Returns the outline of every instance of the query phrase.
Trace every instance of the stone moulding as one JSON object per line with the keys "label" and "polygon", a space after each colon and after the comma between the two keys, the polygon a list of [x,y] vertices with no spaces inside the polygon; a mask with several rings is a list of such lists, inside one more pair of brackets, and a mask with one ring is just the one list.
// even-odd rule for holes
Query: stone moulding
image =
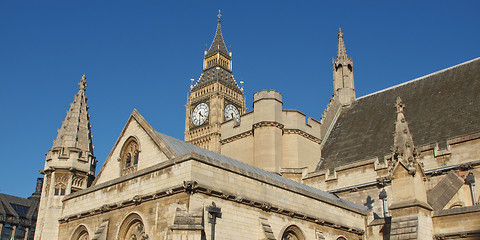
{"label": "stone moulding", "polygon": [[[319,144],[321,143],[321,139],[318,138],[302,130],[298,129],[283,129],[283,127],[284,126],[278,123],[280,125],[271,124],[273,125],[267,125],[269,124],[262,125],[258,123],[260,125],[253,125],[253,129],[260,127],[269,126],[274,126],[279,128],[282,129],[284,134],[296,134],[316,143]],[[220,141],[221,144],[225,144],[253,135],[253,130],[249,130],[244,132],[227,138]],[[266,122],[261,122],[264,123]]]}
{"label": "stone moulding", "polygon": [[224,139],[219,142],[223,145],[240,139],[253,135],[253,131],[252,130],[248,130],[248,131],[241,133],[225,139]]}
{"label": "stone moulding", "polygon": [[298,129],[284,129],[284,134],[296,134],[301,136],[318,144],[321,144],[321,139],[314,136],[302,130]]}
{"label": "stone moulding", "polygon": [[155,192],[155,193],[144,195],[137,195],[127,200],[110,204],[106,204],[98,208],[92,209],[76,214],[69,215],[59,219],[59,223],[66,223],[70,221],[82,219],[88,217],[102,214],[108,212],[120,209],[165,197],[186,192],[188,194],[195,194],[199,193],[214,197],[220,198],[240,204],[259,209],[266,212],[272,212],[286,216],[314,223],[320,225],[353,233],[359,235],[359,236],[364,234],[364,230],[352,228],[338,223],[336,223],[320,218],[304,213],[302,213],[287,209],[267,203],[245,198],[234,194],[210,188],[205,185],[200,184],[196,181],[185,181],[183,184],[170,188]]}
{"label": "stone moulding", "polygon": [[480,230],[475,230],[473,231],[468,231],[452,233],[444,234],[438,234],[434,235],[434,239],[439,240],[452,239],[465,238],[474,239],[471,237],[479,237],[480,235]]}
{"label": "stone moulding", "polygon": [[[66,196],[62,201],[67,201],[120,183],[135,179],[146,174],[150,174],[175,165],[190,161],[198,162],[207,165],[240,175],[250,179],[254,179],[261,183],[267,184],[286,191],[293,192],[302,196],[332,205],[365,216],[370,212],[365,209],[356,207],[346,203],[320,195],[314,193],[307,190],[272,179],[260,174],[236,167],[237,166],[226,164],[219,160],[195,153],[190,153],[179,157],[159,163],[155,165],[121,177],[76,192]],[[186,192],[183,183],[182,184],[165,189],[154,193],[141,196],[142,201],[147,201],[168,195],[177,194],[181,192]],[[225,199],[243,203],[252,206],[261,206],[261,203],[257,203],[251,199],[245,199],[241,196],[237,198],[236,194],[230,194]],[[130,199],[111,206],[107,206],[102,210],[109,211],[121,207],[129,206],[135,203]],[[206,188],[204,194],[212,195],[216,194],[215,189]],[[201,184],[194,185],[190,192],[195,193],[201,189]],[[59,220],[64,223],[66,220],[76,218],[71,216],[67,216]],[[92,209],[96,214],[101,211],[97,209]],[[273,205],[270,209],[276,209]],[[227,193],[222,192],[220,196]]]}
{"label": "stone moulding", "polygon": [[252,129],[254,129],[262,127],[275,127],[283,130],[284,129],[284,125],[280,123],[273,121],[263,121],[256,123],[252,125]]}

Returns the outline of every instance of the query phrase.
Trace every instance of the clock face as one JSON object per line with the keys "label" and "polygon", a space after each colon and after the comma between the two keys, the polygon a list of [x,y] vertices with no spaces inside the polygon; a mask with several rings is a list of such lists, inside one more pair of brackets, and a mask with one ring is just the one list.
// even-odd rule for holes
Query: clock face
{"label": "clock face", "polygon": [[193,124],[197,126],[201,125],[205,122],[208,117],[209,113],[209,106],[205,103],[199,103],[194,109],[191,116],[192,122]]}
{"label": "clock face", "polygon": [[231,119],[235,119],[237,122],[240,121],[240,114],[238,110],[234,105],[230,104],[229,104],[225,106],[224,113],[225,121],[227,121]]}

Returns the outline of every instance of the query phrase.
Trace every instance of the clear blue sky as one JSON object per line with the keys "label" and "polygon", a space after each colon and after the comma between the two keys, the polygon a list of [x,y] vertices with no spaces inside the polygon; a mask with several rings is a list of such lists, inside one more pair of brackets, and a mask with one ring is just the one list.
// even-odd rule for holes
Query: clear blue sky
{"label": "clear blue sky", "polygon": [[50,149],[75,93],[82,75],[86,73],[88,85],[87,92],[96,156],[99,162],[97,172],[113,146],[132,110],[136,108],[157,131],[182,139],[184,131],[186,97],[191,76],[197,80],[202,71],[203,52],[214,36],[218,9],[222,10],[222,27],[226,44],[233,51],[234,77],[244,81],[247,106],[252,107],[253,93],[263,89],[275,89],[283,94],[284,108],[298,109],[307,115],[319,119],[332,93],[332,58],[336,53],[338,27],[343,29],[348,54],[353,58],[357,97],[365,95],[480,56],[480,28],[479,1],[145,1],[25,1],[3,0],[0,4],[0,71],[1,77],[0,100],[3,110],[0,118],[1,144],[0,192],[25,197],[34,191],[38,170],[43,169],[46,152]]}

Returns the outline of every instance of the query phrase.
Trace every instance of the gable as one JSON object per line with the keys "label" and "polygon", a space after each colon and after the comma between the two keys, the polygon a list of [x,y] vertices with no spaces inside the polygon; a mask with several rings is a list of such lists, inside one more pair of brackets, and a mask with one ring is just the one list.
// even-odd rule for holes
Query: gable
{"label": "gable", "polygon": [[138,155],[138,163],[134,170],[137,171],[144,169],[173,158],[175,155],[158,136],[155,131],[136,110],[134,110],[106,160],[95,180],[94,184],[98,184],[115,179],[125,174],[125,159],[122,159],[122,151],[131,139],[135,141],[139,152]]}
{"label": "gable", "polygon": [[480,57],[471,61],[386,90],[357,99],[350,107],[345,109],[335,124],[322,150],[322,156],[324,160],[321,165],[317,166],[317,170],[324,169],[329,169],[359,161],[377,157],[382,160],[385,155],[390,153],[394,138],[392,134],[394,130],[395,112],[394,104],[397,97],[401,97],[406,106],[405,114],[415,146],[419,147],[438,143],[440,148],[445,148],[448,139],[480,132],[480,65]]}

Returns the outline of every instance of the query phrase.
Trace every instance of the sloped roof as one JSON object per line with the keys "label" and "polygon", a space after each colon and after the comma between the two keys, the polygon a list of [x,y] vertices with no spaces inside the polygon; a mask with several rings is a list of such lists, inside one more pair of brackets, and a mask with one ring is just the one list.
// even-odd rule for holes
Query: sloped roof
{"label": "sloped roof", "polygon": [[219,19],[218,22],[216,32],[213,40],[211,45],[209,49],[205,55],[205,59],[212,55],[219,53],[223,55],[227,58],[230,59],[230,55],[227,48],[223,38],[220,21]]}
{"label": "sloped roof", "polygon": [[480,132],[480,57],[470,61],[382,91],[359,98],[349,107],[344,109],[335,124],[322,150],[322,161],[316,170],[329,169],[359,161],[377,157],[382,158],[391,151],[393,144],[394,121],[396,116],[394,104],[397,97],[401,97],[405,105],[405,118],[408,123],[416,147],[439,143],[440,148],[446,147],[446,141],[452,138]]}
{"label": "sloped roof", "polygon": [[335,202],[338,202],[362,211],[367,211],[366,207],[354,203],[340,198],[333,194],[308,186],[281,176],[275,173],[266,171],[231,158],[199,147],[185,142],[167,135],[157,132],[158,136],[163,139],[170,149],[178,156],[185,155],[191,153],[196,153],[218,161],[221,164],[229,165],[247,172],[254,173],[283,185],[291,186],[328,199]]}
{"label": "sloped roof", "polygon": [[220,67],[213,67],[203,72],[199,79],[192,89],[191,91],[193,91],[211,83],[216,82],[216,81],[221,82],[230,87],[234,90],[242,94],[242,92],[240,88],[237,84],[232,74],[228,71]]}
{"label": "sloped roof", "polygon": [[35,219],[37,215],[37,211],[39,199],[38,198],[34,199],[27,199],[10,195],[0,193],[0,215],[11,215],[19,218],[19,217],[31,219]]}

